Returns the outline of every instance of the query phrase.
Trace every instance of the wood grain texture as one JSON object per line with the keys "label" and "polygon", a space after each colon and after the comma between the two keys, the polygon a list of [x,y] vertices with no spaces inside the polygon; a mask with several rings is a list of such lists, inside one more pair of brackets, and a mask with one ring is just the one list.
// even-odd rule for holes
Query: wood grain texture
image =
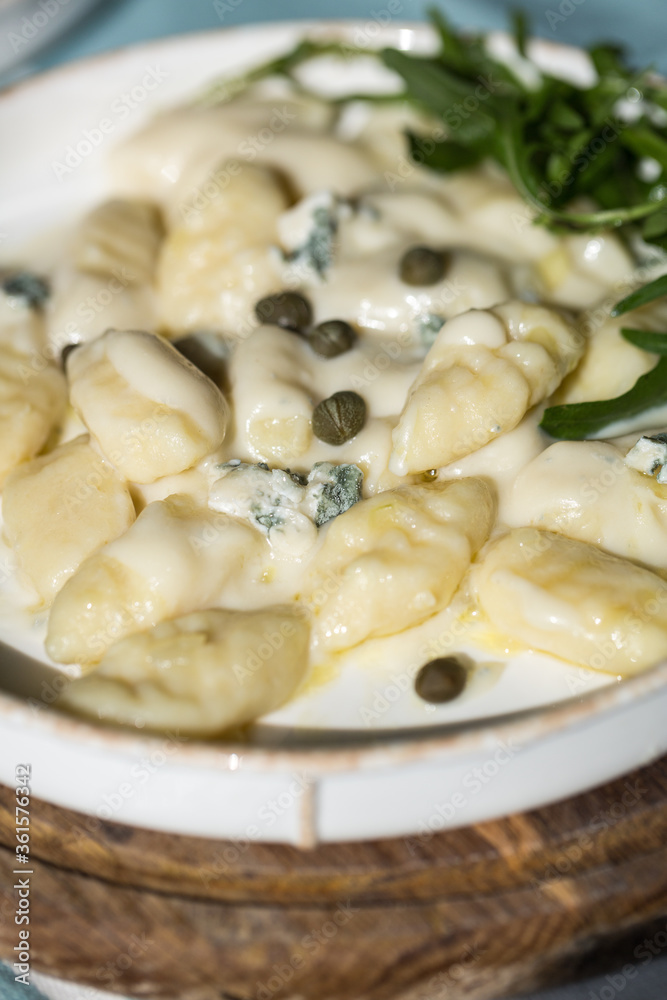
{"label": "wood grain texture", "polygon": [[[502,820],[422,838],[321,846],[309,852],[286,846],[229,843],[161,834],[96,820],[34,800],[31,807],[32,896],[31,933],[33,968],[95,987],[143,997],[191,1000],[288,1000],[432,1000],[464,998],[487,1000],[556,981],[604,946],[636,946],[642,927],[667,928],[667,761],[663,761],[567,802]],[[13,921],[14,791],[0,787],[0,957],[9,958],[18,935]]]}

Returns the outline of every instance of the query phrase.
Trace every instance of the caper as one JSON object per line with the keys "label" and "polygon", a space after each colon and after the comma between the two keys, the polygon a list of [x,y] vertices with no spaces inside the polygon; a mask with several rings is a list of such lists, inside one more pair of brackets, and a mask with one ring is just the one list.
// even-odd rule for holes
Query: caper
{"label": "caper", "polygon": [[285,291],[264,297],[256,303],[255,313],[260,323],[272,324],[297,332],[303,332],[311,325],[313,316],[311,304],[305,297],[296,292]]}
{"label": "caper", "polygon": [[415,688],[418,695],[424,700],[431,703],[438,704],[453,700],[459,696],[465,688],[467,680],[467,672],[465,666],[454,655],[433,659],[422,666],[415,679]]}
{"label": "caper", "polygon": [[346,352],[352,347],[356,338],[355,332],[351,325],[343,320],[334,320],[323,321],[308,332],[307,338],[310,345],[317,355],[327,358],[333,358]]}
{"label": "caper", "polygon": [[439,474],[437,469],[430,469],[426,470],[422,473],[422,477],[424,481],[432,481],[437,479]]}
{"label": "caper", "polygon": [[316,437],[328,444],[335,445],[341,445],[354,437],[363,428],[366,417],[366,405],[362,397],[352,391],[339,391],[319,403],[314,410],[312,421],[313,431]]}
{"label": "caper", "polygon": [[417,246],[407,250],[400,261],[399,274],[401,281],[412,286],[423,286],[432,285],[442,280],[448,267],[450,259],[449,255],[425,246]]}

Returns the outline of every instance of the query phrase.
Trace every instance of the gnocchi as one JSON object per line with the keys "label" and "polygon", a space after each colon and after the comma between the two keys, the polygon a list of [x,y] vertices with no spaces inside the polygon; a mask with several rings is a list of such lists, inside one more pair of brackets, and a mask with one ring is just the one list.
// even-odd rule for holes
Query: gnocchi
{"label": "gnocchi", "polygon": [[[480,479],[462,479],[438,483],[399,487],[359,503],[333,521],[326,536],[318,562],[319,573],[334,581],[331,593],[322,601],[312,601],[317,607],[314,628],[320,647],[329,650],[338,650],[356,645],[368,638],[402,631],[432,615],[449,603],[472,559],[488,536],[494,518],[494,497],[488,486]],[[316,575],[313,592],[321,591],[321,578]]]}
{"label": "gnocchi", "polygon": [[75,350],[68,360],[68,375],[72,405],[104,453],[130,482],[145,483],[188,469],[222,443],[227,428],[228,406],[220,390],[166,341],[150,333],[111,330],[92,342]]}
{"label": "gnocchi", "polygon": [[235,726],[240,726],[281,706],[293,693],[306,674],[308,662],[308,623],[292,606],[270,606],[260,611],[232,612],[214,608],[177,617],[119,641],[106,654],[95,673],[70,686],[62,700],[70,709],[122,724],[135,725],[138,720],[150,730],[176,728],[186,736],[215,736]]}
{"label": "gnocchi", "polygon": [[667,583],[655,574],[588,543],[570,539],[552,532],[527,527],[515,529],[497,541],[481,563],[475,576],[476,595],[484,612],[499,629],[518,637],[528,646],[594,669],[630,674],[638,672],[667,655]]}
{"label": "gnocchi", "polygon": [[125,533],[87,558],[56,595],[49,618],[46,647],[53,660],[62,663],[94,664],[119,639],[169,618],[207,606],[220,597],[231,578],[246,572],[255,580],[261,576],[265,542],[249,525],[234,518],[213,514],[207,507],[201,508],[189,497],[176,494],[167,499],[149,504]]}
{"label": "gnocchi", "polygon": [[187,212],[184,219],[168,233],[160,256],[158,281],[161,321],[168,330],[175,332],[197,329],[211,329],[233,336],[235,331],[251,329],[254,324],[254,315],[249,305],[270,292],[280,290],[280,279],[269,248],[276,238],[277,218],[287,205],[287,198],[278,176],[268,168],[234,162],[220,169],[231,171],[228,184],[209,198],[204,198],[202,207]]}
{"label": "gnocchi", "polygon": [[121,479],[113,466],[91,447],[87,436],[82,436],[28,463],[23,464],[9,476],[3,491],[3,513],[5,537],[15,552],[21,569],[34,587],[42,603],[48,606],[62,587],[87,557],[126,531],[135,520],[135,511],[127,483]]}
{"label": "gnocchi", "polygon": [[55,277],[55,293],[49,308],[49,340],[60,351],[69,344],[82,343],[96,338],[110,328],[123,329],[154,329],[157,320],[155,284],[158,255],[164,233],[160,211],[151,201],[116,198],[104,203],[89,213],[74,232],[70,251],[58,267]]}
{"label": "gnocchi", "polygon": [[64,415],[67,401],[66,385],[62,373],[40,353],[36,354],[29,349],[15,347],[0,340],[0,487],[4,483],[9,473],[21,464],[37,455],[55,431]]}
{"label": "gnocchi", "polygon": [[271,326],[263,326],[239,344],[230,365],[230,376],[237,431],[250,457],[255,460],[280,464],[298,462],[312,443],[312,391],[310,387],[312,363],[307,347],[293,333]]}
{"label": "gnocchi", "polygon": [[[554,443],[539,426],[545,406],[617,396],[653,367],[658,357],[627,342],[609,307],[634,262],[616,234],[560,232],[540,226],[506,175],[490,163],[440,175],[415,163],[394,172],[406,152],[404,128],[427,128],[424,114],[392,101],[343,107],[293,89],[278,108],[261,82],[221,104],[168,110],[115,151],[108,198],[73,225],[46,280],[27,271],[0,272],[0,477],[3,535],[19,569],[20,598],[0,581],[0,600],[20,601],[36,630],[44,624],[48,661],[79,672],[61,701],[71,711],[114,723],[217,737],[300,699],[313,680],[395,658],[405,675],[415,654],[439,659],[437,633],[466,634],[466,657],[507,659],[508,647],[618,676],[642,671],[667,654],[667,434],[646,425],[647,436]],[[665,310],[654,303],[637,313],[647,330],[664,330]],[[450,690],[463,690],[468,670],[461,658]],[[251,139],[269,129],[272,141],[253,145]],[[412,696],[433,688],[433,671]]]}
{"label": "gnocchi", "polygon": [[478,449],[501,434],[513,430],[529,409],[554,392],[565,376],[573,369],[583,352],[583,345],[576,331],[553,311],[514,300],[487,311],[472,311],[446,324],[438,335],[411,390],[393,435],[394,447],[390,463],[393,472],[400,475],[441,467]]}
{"label": "gnocchi", "polygon": [[514,481],[506,513],[507,523],[512,526],[531,525],[560,533],[569,537],[594,544],[613,554],[654,567],[667,568],[667,487],[629,467],[621,450],[610,443],[600,441],[572,442],[562,441],[550,446],[524,467]]}

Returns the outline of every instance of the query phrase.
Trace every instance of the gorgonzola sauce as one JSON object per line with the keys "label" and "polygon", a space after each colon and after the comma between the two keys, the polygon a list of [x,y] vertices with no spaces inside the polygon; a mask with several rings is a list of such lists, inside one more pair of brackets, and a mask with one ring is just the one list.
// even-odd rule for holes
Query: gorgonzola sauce
{"label": "gorgonzola sauce", "polygon": [[[614,677],[629,675],[667,655],[667,450],[658,425],[618,440],[554,443],[538,427],[545,405],[618,395],[655,361],[622,339],[608,307],[633,270],[633,261],[614,233],[562,237],[526,221],[526,207],[504,176],[490,166],[441,177],[416,166],[399,176],[394,161],[406,158],[402,132],[412,113],[380,105],[342,135],[333,105],[296,94],[273,102],[261,85],[218,107],[179,108],[164,114],[112,155],[113,196],[74,224],[52,269],[48,301],[30,292],[29,276],[0,276],[0,466],[7,572],[2,591],[5,619],[20,613],[43,638],[48,662],[79,675],[62,698],[72,710],[130,725],[181,726],[192,734],[216,735],[319,692],[318,725],[326,725],[327,684],[340,673],[394,677],[403,697],[418,701],[412,682],[421,665],[439,655],[466,654],[473,694],[508,656]],[[269,137],[259,150],[246,143],[250,128]],[[644,309],[643,323],[660,327],[659,307]]]}

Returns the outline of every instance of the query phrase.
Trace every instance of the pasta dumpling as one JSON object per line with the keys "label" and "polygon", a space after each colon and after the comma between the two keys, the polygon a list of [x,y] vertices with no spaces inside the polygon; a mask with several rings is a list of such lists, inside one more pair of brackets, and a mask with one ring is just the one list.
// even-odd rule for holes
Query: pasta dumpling
{"label": "pasta dumpling", "polygon": [[151,284],[154,279],[160,245],[163,235],[162,221],[157,206],[149,202],[114,199],[103,203],[87,215],[76,233],[72,254],[73,263],[81,271],[95,274],[110,275],[123,270],[130,284]]}
{"label": "pasta dumpling", "polygon": [[575,309],[592,308],[625,281],[633,268],[632,258],[619,238],[611,232],[601,234],[572,234],[560,238],[554,247],[537,261],[534,273],[540,298],[553,304]]}
{"label": "pasta dumpling", "polygon": [[40,451],[64,416],[67,400],[67,386],[62,372],[39,356],[39,364],[34,364],[35,356],[27,351],[0,342],[0,488],[9,473],[23,462],[30,460]]}
{"label": "pasta dumpling", "polygon": [[292,463],[307,451],[312,440],[312,353],[304,342],[290,331],[267,325],[261,327],[245,340],[240,342],[230,364],[230,376],[238,442],[241,451],[256,460],[284,464]]}
{"label": "pasta dumpling", "polygon": [[[554,398],[554,404],[567,404],[618,397],[629,390],[639,378],[654,367],[658,359],[656,355],[643,350],[623,338],[620,331],[628,322],[626,316],[615,318],[607,318],[591,332],[586,342],[584,355],[576,368],[563,382]],[[655,310],[642,309],[634,322],[644,330],[663,330],[666,317]],[[585,325],[592,322],[592,318],[585,321]]]}
{"label": "pasta dumpling", "polygon": [[530,647],[590,668],[630,675],[645,669],[667,654],[667,583],[652,572],[603,551],[593,545],[532,527],[522,527],[512,531],[493,544],[474,573],[474,584],[479,604],[494,626]]}
{"label": "pasta dumpling", "polygon": [[286,195],[277,175],[267,168],[230,161],[235,165],[226,185],[215,190],[213,197],[205,198],[201,208],[188,212],[183,220],[170,231],[163,246],[159,267],[159,294],[161,319],[166,328],[173,331],[204,329],[232,335],[255,326],[254,306],[258,299],[280,289],[280,280],[270,247],[276,240],[276,220],[287,204]]}
{"label": "pasta dumpling", "polygon": [[49,342],[60,350],[68,344],[87,342],[101,335],[108,329],[154,329],[157,321],[155,290],[154,286],[159,248],[163,237],[163,227],[159,209],[150,202],[117,198],[103,203],[85,216],[75,231],[70,255],[56,276],[54,299],[49,309],[48,322]]}
{"label": "pasta dumpling", "polygon": [[499,435],[515,427],[529,408],[553,393],[566,374],[573,369],[583,351],[583,343],[577,332],[553,311],[516,300],[485,311],[471,311],[446,323],[438,335],[411,390],[394,433],[390,468],[397,476],[442,467],[480,448]]}
{"label": "pasta dumpling", "polygon": [[[45,352],[46,343],[43,310],[32,304],[29,297],[8,293],[2,285],[2,272],[0,268],[0,347],[11,349],[15,352],[25,354],[32,353],[34,361],[40,360],[42,368],[46,359],[53,360]],[[34,276],[28,272],[19,273],[19,281],[22,276],[28,280],[34,280]],[[46,292],[45,288],[40,287],[40,291]]]}
{"label": "pasta dumpling", "polygon": [[610,443],[599,441],[561,441],[550,446],[525,466],[516,477],[504,512],[509,526],[533,525],[597,545],[614,554],[661,568],[667,567],[667,486],[627,466],[619,449]]}
{"label": "pasta dumpling", "polygon": [[94,673],[70,684],[61,698],[61,703],[78,712],[124,724],[159,730],[173,728],[194,736],[213,736],[232,726],[240,726],[281,706],[292,695],[306,673],[308,662],[309,625],[302,613],[290,606],[269,606],[257,611],[204,610],[166,621],[145,632],[124,638],[110,649]]}
{"label": "pasta dumpling", "polygon": [[149,333],[129,331],[109,331],[94,342],[77,348],[69,355],[67,365],[72,405],[105,455],[130,482],[150,483],[161,477],[182,472],[219,447],[225,435],[228,418],[228,406],[220,390],[165,340]]}
{"label": "pasta dumpling", "polygon": [[112,466],[91,447],[87,436],[82,436],[22,466],[8,478],[3,490],[3,517],[5,537],[16,553],[19,566],[35,588],[42,602],[47,605],[88,556],[127,530],[136,517],[128,487]]}
{"label": "pasta dumpling", "polygon": [[421,622],[449,604],[474,555],[489,536],[495,513],[495,500],[490,488],[482,479],[471,478],[394,488],[361,502],[336,518],[329,526],[317,563],[311,603],[317,607],[314,629],[320,648],[335,651],[354,646],[368,638],[393,634]]}
{"label": "pasta dumpling", "polygon": [[174,495],[167,499],[149,504],[125,533],[86,560],[57,595],[50,613],[46,643],[47,652],[56,662],[88,665],[96,662],[115,641],[127,635],[147,628],[167,618],[209,606],[217,601],[226,582],[233,577],[238,580],[246,568],[259,564],[256,576],[261,575],[262,556],[266,556],[267,543],[250,525],[235,518],[215,514],[186,496]]}

